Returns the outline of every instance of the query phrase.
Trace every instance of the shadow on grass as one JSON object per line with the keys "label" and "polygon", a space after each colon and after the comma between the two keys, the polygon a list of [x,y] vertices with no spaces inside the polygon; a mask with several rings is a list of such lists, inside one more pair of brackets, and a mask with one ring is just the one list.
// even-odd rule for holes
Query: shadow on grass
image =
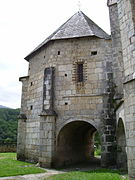
{"label": "shadow on grass", "polygon": [[128,180],[128,177],[124,175],[122,175],[120,171],[116,170],[108,169],[95,169],[97,170],[81,171],[74,171],[68,172],[61,174],[56,175],[45,179],[46,180]]}
{"label": "shadow on grass", "polygon": [[83,172],[92,173],[116,173],[120,175],[124,175],[128,173],[127,172],[122,170],[114,169],[108,169],[103,168],[99,169],[91,170],[87,171],[83,171]]}
{"label": "shadow on grass", "polygon": [[[90,162],[71,165],[62,168],[56,169],[67,173],[64,175],[60,175],[58,180],[81,180],[81,177],[84,180],[90,179],[91,180],[121,180],[123,179],[128,180],[127,172],[122,170],[118,170],[117,168],[113,167],[109,169],[105,168],[101,168],[100,161],[96,161],[98,162],[90,163]],[[57,177],[56,177],[48,179],[49,180],[57,180]]]}

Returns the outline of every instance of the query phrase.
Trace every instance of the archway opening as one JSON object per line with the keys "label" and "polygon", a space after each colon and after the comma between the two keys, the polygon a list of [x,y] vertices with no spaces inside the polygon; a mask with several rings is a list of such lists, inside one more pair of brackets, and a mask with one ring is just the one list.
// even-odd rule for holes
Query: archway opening
{"label": "archway opening", "polygon": [[126,170],[127,172],[127,160],[126,145],[126,141],[125,130],[123,122],[124,121],[120,118],[118,122],[117,130],[116,134],[117,140],[117,165],[119,169]]}
{"label": "archway opening", "polygon": [[69,123],[63,127],[59,133],[57,141],[57,144],[55,166],[65,166],[73,164],[81,163],[85,163],[93,165],[97,165],[100,166],[100,160],[94,157],[94,136],[97,131],[97,130],[94,126],[87,122],[81,121],[76,121]]}

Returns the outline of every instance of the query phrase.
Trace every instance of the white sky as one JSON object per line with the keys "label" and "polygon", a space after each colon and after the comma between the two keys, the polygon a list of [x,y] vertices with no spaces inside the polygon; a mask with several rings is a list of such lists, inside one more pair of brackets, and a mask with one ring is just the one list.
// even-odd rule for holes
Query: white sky
{"label": "white sky", "polygon": [[[17,0],[0,0],[0,105],[16,108],[20,107],[21,95],[21,82],[19,82],[19,77],[27,75],[28,63],[23,58],[27,55],[38,45],[45,39],[62,24],[70,18],[74,14],[78,11],[78,0]],[[81,0],[81,10],[90,18],[103,29],[110,34],[109,21],[108,8],[106,4],[108,0]]]}

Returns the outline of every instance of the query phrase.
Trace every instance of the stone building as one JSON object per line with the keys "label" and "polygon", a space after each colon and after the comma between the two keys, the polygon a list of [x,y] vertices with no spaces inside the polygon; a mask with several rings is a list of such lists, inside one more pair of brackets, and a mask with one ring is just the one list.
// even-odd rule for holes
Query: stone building
{"label": "stone building", "polygon": [[109,8],[111,29],[113,57],[113,68],[114,82],[116,86],[116,94],[115,101],[117,106],[115,111],[116,111],[116,127],[117,149],[117,163],[119,167],[126,166],[128,167],[128,172],[131,178],[131,179],[135,179],[135,60],[134,62],[135,54],[135,0],[108,0],[108,4]]}
{"label": "stone building", "polygon": [[135,51],[135,12],[135,2],[132,0],[108,0],[108,5],[110,14],[111,36],[107,34],[97,25],[82,12],[80,11],[75,14],[66,22],[44,41],[25,58],[29,63],[28,76],[19,78],[22,83],[22,100],[20,118],[18,125],[18,148],[17,156],[19,160],[39,162],[40,166],[45,167],[57,167],[85,161],[90,163],[93,158],[93,139],[95,132],[99,133],[101,141],[102,152],[101,159],[101,166],[105,167],[117,165],[120,168],[127,169],[132,180],[135,178],[135,93],[135,69],[134,61]]}

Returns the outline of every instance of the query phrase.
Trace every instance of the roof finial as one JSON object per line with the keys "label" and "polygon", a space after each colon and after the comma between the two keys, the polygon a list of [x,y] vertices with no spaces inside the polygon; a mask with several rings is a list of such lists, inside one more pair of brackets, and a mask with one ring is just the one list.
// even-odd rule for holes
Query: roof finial
{"label": "roof finial", "polygon": [[82,11],[80,10],[81,8],[81,4],[80,0],[78,0],[78,5],[77,3],[79,11]]}

